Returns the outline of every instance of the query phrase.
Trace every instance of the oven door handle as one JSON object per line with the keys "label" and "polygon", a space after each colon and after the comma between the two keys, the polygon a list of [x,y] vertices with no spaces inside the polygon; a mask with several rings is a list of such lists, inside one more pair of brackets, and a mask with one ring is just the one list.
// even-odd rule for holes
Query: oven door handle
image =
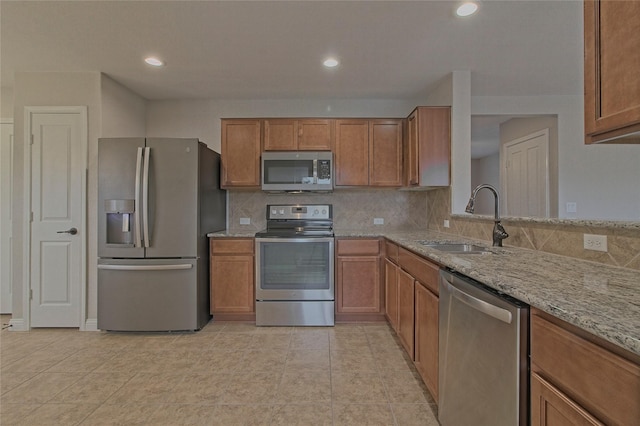
{"label": "oven door handle", "polygon": [[301,242],[317,242],[321,243],[325,242],[329,242],[334,243],[334,237],[295,237],[291,238],[285,237],[286,238],[263,237],[255,237],[256,244],[263,242],[291,243],[292,242],[296,243]]}

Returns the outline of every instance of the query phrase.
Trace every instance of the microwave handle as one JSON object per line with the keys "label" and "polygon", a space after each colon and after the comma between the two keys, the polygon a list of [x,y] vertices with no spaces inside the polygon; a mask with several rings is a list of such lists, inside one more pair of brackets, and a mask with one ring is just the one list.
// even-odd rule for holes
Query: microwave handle
{"label": "microwave handle", "polygon": [[318,161],[317,159],[313,159],[313,183],[316,184],[318,183]]}

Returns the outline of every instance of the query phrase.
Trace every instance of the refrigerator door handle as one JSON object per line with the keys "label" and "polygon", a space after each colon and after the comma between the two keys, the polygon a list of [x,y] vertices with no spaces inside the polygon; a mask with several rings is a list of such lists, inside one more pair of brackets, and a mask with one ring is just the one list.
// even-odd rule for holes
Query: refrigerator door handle
{"label": "refrigerator door handle", "polygon": [[142,247],[141,224],[141,211],[140,213],[141,205],[140,189],[141,183],[141,174],[142,162],[143,148],[138,146],[137,150],[136,167],[134,206],[134,247]]}
{"label": "refrigerator door handle", "polygon": [[181,270],[190,269],[194,266],[191,264],[167,264],[165,265],[98,265],[97,268],[103,270],[137,271],[149,271],[172,270]]}
{"label": "refrigerator door handle", "polygon": [[143,196],[142,194],[143,202],[143,211],[144,243],[144,247],[146,248],[150,247],[149,224],[149,171],[150,151],[150,147],[145,147],[144,150],[145,151],[144,156],[143,181]]}

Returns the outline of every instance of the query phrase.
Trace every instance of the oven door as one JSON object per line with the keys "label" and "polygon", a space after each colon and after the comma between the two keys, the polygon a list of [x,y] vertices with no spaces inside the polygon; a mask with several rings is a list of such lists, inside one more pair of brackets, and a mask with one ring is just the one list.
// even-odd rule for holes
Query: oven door
{"label": "oven door", "polygon": [[319,238],[256,238],[256,300],[285,301],[289,300],[304,301],[310,300],[319,301],[334,301],[334,237],[321,237]]}

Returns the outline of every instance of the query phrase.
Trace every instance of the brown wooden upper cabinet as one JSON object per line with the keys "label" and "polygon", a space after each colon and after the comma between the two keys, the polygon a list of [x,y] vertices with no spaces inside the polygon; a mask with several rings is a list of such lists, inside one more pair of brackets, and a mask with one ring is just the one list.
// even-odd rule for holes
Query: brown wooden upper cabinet
{"label": "brown wooden upper cabinet", "polygon": [[222,119],[221,124],[222,128],[221,133],[222,188],[250,188],[254,189],[260,187],[261,128],[261,119]]}
{"label": "brown wooden upper cabinet", "polygon": [[305,119],[301,120],[293,119],[264,119],[264,151],[294,151],[298,150],[319,151],[331,151],[334,137],[334,120],[330,119]]}
{"label": "brown wooden upper cabinet", "polygon": [[449,186],[450,180],[450,107],[426,107],[422,106],[415,109],[408,118],[408,129],[405,150],[405,162],[406,184],[410,187],[436,187]]}
{"label": "brown wooden upper cabinet", "polygon": [[640,143],[640,31],[638,25],[640,14],[640,1],[585,0],[584,5],[585,71],[585,143]]}
{"label": "brown wooden upper cabinet", "polygon": [[335,156],[335,164],[336,186],[380,186],[397,187],[402,186],[402,157],[403,119],[341,119],[336,121]]}

